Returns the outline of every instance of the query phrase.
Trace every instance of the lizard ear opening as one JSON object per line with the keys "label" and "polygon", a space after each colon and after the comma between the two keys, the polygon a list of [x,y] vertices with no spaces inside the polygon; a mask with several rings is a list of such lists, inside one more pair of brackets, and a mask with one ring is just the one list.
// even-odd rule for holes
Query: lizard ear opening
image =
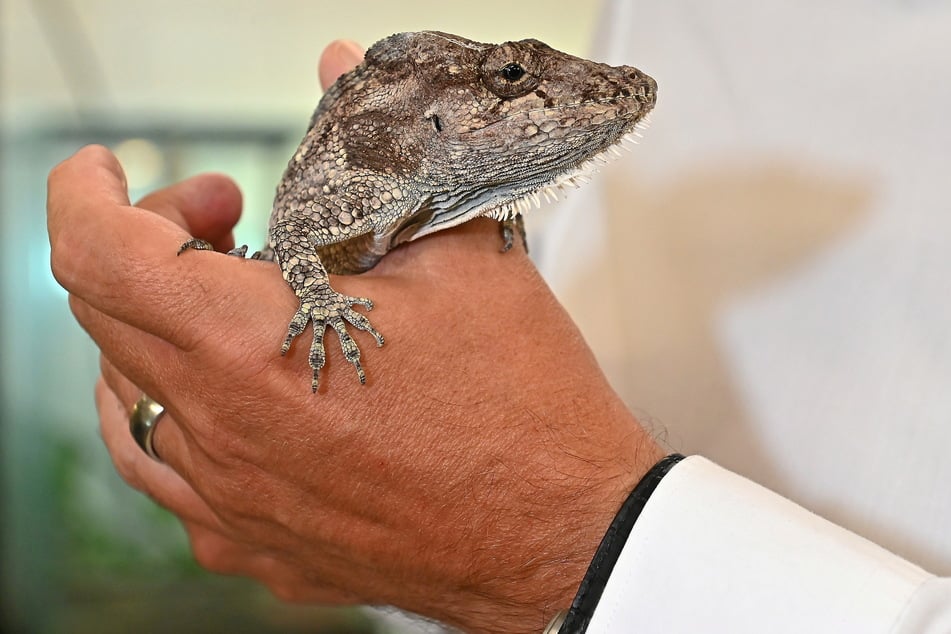
{"label": "lizard ear opening", "polygon": [[440,120],[438,116],[434,113],[431,114],[426,117],[432,122],[434,128],[437,133],[442,132],[443,128]]}

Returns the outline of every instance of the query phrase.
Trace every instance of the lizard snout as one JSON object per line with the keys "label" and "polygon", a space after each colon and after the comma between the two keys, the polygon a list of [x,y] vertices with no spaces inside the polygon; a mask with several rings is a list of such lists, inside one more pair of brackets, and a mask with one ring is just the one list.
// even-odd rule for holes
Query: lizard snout
{"label": "lizard snout", "polygon": [[649,110],[655,105],[657,92],[657,82],[650,76],[636,68],[627,66],[623,66],[618,68],[623,74],[625,83],[631,88],[627,89]]}

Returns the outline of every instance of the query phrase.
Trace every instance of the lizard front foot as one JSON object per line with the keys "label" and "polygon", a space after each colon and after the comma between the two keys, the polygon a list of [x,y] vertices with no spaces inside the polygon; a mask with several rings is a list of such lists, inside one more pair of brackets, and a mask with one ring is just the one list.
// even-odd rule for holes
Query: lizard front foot
{"label": "lizard front foot", "polygon": [[[179,256],[188,249],[199,250],[214,250],[213,244],[203,239],[197,238],[192,238],[181,245],[177,253]],[[275,257],[273,250],[268,246],[262,250],[254,252],[250,258],[253,260],[274,261]],[[247,253],[247,244],[234,248],[227,252],[227,255],[245,258]]]}
{"label": "lizard front foot", "polygon": [[319,373],[325,363],[325,351],[323,341],[325,331],[328,326],[336,331],[345,357],[356,369],[361,385],[367,380],[360,362],[360,349],[347,331],[346,323],[371,334],[376,340],[378,348],[385,342],[382,336],[370,323],[367,317],[353,310],[352,306],[361,305],[372,311],[373,304],[370,299],[347,296],[336,291],[326,282],[317,282],[299,294],[301,305],[289,324],[288,332],[281,349],[281,355],[286,354],[293,340],[303,332],[309,322],[313,321],[313,341],[310,349],[309,364],[313,371],[312,391],[316,392],[319,384]]}
{"label": "lizard front foot", "polygon": [[203,239],[197,238],[192,238],[182,244],[178,250],[177,255],[180,255],[187,250],[191,249],[196,250],[214,250],[214,249],[211,243]]}
{"label": "lizard front foot", "polygon": [[501,250],[502,254],[508,252],[514,244],[515,235],[518,234],[526,253],[529,253],[523,216],[517,213],[513,218],[500,221],[500,230],[503,242]]}

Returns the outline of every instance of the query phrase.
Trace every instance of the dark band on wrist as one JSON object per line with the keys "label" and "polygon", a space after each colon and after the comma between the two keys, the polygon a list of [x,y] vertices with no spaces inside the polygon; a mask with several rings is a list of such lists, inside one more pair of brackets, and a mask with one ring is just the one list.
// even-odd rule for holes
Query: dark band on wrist
{"label": "dark band on wrist", "polygon": [[559,634],[584,634],[606,586],[608,580],[636,521],[650,497],[662,479],[684,456],[680,454],[671,454],[661,460],[642,478],[622,505],[605,534],[593,558],[581,583],[563,624],[558,630]]}

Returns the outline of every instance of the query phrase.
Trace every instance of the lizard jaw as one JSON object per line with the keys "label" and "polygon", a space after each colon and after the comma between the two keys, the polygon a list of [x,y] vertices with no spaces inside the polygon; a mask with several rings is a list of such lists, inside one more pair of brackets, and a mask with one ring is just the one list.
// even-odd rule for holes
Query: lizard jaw
{"label": "lizard jaw", "polygon": [[401,243],[417,239],[444,229],[451,228],[477,217],[488,217],[500,221],[509,221],[535,207],[540,207],[542,195],[548,202],[558,201],[558,190],[564,194],[589,182],[591,174],[599,172],[601,167],[622,156],[618,147],[630,150],[627,144],[635,145],[641,137],[640,131],[646,129],[650,121],[648,113],[634,124],[628,132],[620,136],[617,141],[573,167],[554,175],[548,180],[536,186],[510,195],[506,198],[486,201],[463,208],[457,207],[458,203],[445,206],[438,204],[424,207],[425,211],[420,217],[413,216],[413,221],[396,226],[382,238],[392,248]]}
{"label": "lizard jaw", "polygon": [[631,152],[631,145],[637,145],[642,137],[640,131],[647,129],[650,123],[649,112],[634,125],[632,130],[624,134],[614,143],[590,157],[575,167],[555,176],[548,182],[486,211],[477,215],[486,216],[501,221],[508,221],[535,208],[541,208],[541,196],[549,203],[559,199],[558,192],[565,196],[571,189],[576,189],[590,182],[590,176],[612,161],[622,157],[619,147]]}
{"label": "lizard jaw", "polygon": [[535,207],[540,208],[542,195],[549,202],[558,200],[558,190],[564,195],[571,189],[580,187],[590,181],[590,175],[599,172],[601,167],[622,156],[617,147],[632,150],[627,144],[636,145],[642,136],[640,132],[648,128],[650,121],[650,110],[632,124],[628,131],[618,137],[616,141],[576,165],[556,174],[534,186],[510,193],[500,198],[484,200],[436,199],[431,198],[417,212],[381,235],[378,240],[387,245],[387,250],[399,245],[463,223],[476,217],[488,217],[500,221],[509,221]]}

